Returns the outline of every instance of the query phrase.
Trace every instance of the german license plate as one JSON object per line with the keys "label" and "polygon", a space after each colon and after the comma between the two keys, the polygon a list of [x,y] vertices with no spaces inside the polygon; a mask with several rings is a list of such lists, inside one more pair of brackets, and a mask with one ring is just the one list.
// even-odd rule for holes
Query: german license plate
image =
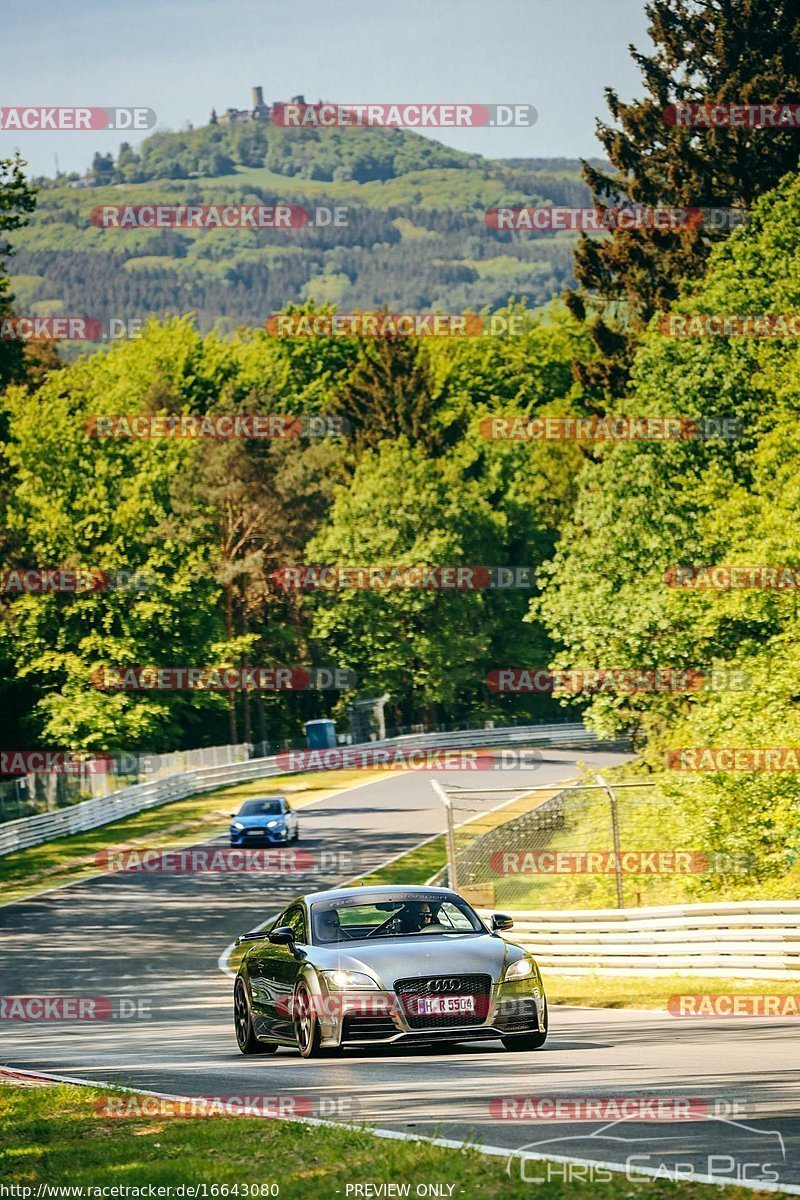
{"label": "german license plate", "polygon": [[460,996],[456,997],[446,996],[430,996],[428,997],[420,997],[418,1001],[418,1012],[422,1015],[439,1015],[473,1013],[475,1009],[475,998],[471,996]]}

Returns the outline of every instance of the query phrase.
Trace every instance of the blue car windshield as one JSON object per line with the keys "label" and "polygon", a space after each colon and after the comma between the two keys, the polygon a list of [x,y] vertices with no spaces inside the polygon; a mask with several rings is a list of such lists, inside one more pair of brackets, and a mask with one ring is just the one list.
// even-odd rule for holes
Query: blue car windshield
{"label": "blue car windshield", "polygon": [[242,805],[237,816],[270,815],[281,815],[283,812],[282,801],[279,799],[257,799],[247,801]]}

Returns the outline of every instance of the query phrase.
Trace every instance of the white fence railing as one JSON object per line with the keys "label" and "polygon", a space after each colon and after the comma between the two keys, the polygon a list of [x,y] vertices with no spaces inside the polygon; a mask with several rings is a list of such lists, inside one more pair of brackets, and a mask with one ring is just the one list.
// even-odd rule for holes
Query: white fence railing
{"label": "white fence railing", "polygon": [[0,820],[4,820],[16,803],[17,817],[21,818],[20,806],[24,804],[34,806],[47,813],[71,802],[77,803],[83,798],[104,797],[116,790],[203,767],[226,765],[249,761],[254,747],[248,742],[234,745],[221,745],[153,755],[125,754],[111,757],[100,764],[102,769],[93,769],[88,761],[83,770],[78,762],[74,773],[31,773],[8,783],[0,783]]}
{"label": "white fence railing", "polygon": [[566,975],[600,971],[605,974],[631,974],[686,973],[713,977],[786,978],[800,975],[800,900],[709,903],[626,909],[507,911],[514,919],[514,927],[506,937],[532,951],[541,967]]}
{"label": "white fence railing", "polygon": [[[0,824],[0,856],[61,837],[89,830],[134,814],[222,786],[254,779],[295,773],[285,766],[279,766],[276,756],[216,766],[203,767],[153,781],[124,788],[105,796],[92,798],[58,810]],[[597,737],[578,724],[557,724],[545,726],[525,726],[460,732],[406,735],[364,745],[414,748],[434,745],[444,747],[555,744],[569,746],[597,743]]]}

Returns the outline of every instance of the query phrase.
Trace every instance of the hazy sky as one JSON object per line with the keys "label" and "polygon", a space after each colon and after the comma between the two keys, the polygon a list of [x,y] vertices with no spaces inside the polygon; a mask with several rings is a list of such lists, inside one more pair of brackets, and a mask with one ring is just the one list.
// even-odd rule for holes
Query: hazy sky
{"label": "hazy sky", "polygon": [[[158,112],[158,129],[206,124],[211,108],[248,107],[251,84],[263,84],[266,102],[302,92],[308,102],[322,98],[344,102],[439,102],[532,103],[540,113],[533,129],[436,131],[445,143],[493,157],[591,156],[601,152],[594,136],[594,118],[606,115],[602,89],[611,84],[626,98],[642,94],[640,79],[626,47],[648,48],[642,0],[404,0],[396,5],[375,0],[123,0],[40,0],[28,6],[1,0],[4,51],[0,105],[142,105]],[[84,170],[96,149],[116,151],[123,135],[119,133],[0,131],[0,158],[19,147],[34,174],[53,174],[56,152],[61,170]]]}

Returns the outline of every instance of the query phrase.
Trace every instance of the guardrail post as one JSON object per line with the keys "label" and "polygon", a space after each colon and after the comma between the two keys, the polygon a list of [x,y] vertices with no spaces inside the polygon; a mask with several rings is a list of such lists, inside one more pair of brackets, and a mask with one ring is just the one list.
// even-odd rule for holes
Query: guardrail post
{"label": "guardrail post", "polygon": [[458,891],[458,869],[456,851],[455,833],[452,803],[441,784],[435,780],[431,782],[434,790],[443,804],[445,809],[447,825],[446,830],[446,843],[448,870],[448,886],[454,890]]}
{"label": "guardrail post", "polygon": [[615,860],[615,874],[617,898],[617,907],[621,909],[625,907],[624,905],[620,857],[621,852],[620,843],[617,798],[615,792],[602,776],[598,773],[597,780],[604,788],[610,800],[611,815]]}

